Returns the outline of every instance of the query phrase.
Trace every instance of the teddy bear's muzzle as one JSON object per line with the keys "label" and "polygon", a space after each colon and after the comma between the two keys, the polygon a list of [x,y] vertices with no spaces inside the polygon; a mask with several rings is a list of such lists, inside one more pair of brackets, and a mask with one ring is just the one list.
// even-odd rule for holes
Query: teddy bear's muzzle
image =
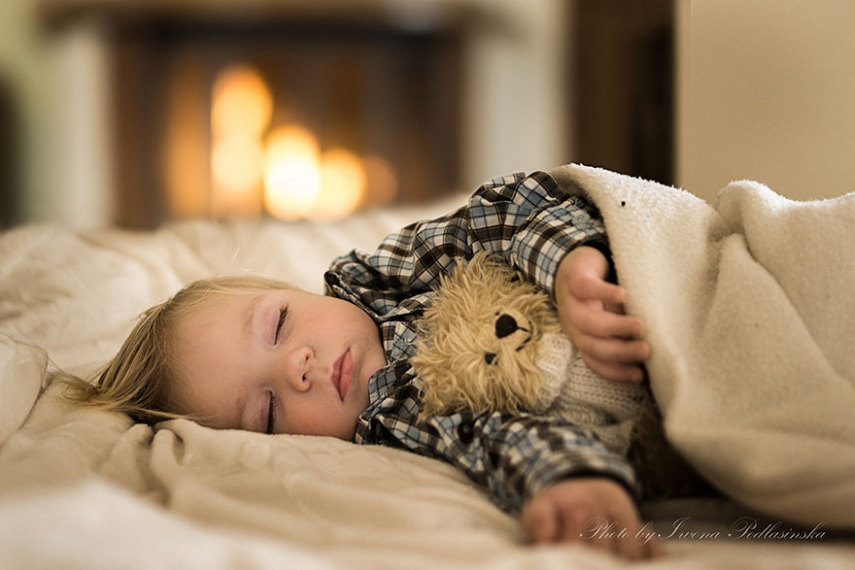
{"label": "teddy bear's muzzle", "polygon": [[[501,345],[519,351],[532,340],[531,323],[522,315],[515,316],[507,312],[497,313],[494,325],[495,337],[499,340]],[[485,352],[484,359],[488,365],[494,364],[498,355],[494,352]],[[519,333],[516,337],[514,333]]]}

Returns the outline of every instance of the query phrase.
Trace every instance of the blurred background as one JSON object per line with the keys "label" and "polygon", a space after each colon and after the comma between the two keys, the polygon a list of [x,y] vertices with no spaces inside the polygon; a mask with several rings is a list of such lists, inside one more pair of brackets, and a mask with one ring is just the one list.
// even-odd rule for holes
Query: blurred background
{"label": "blurred background", "polygon": [[338,219],[361,207],[426,201],[451,192],[474,189],[482,181],[511,171],[544,169],[568,162],[581,162],[688,188],[707,200],[731,180],[752,177],[795,199],[832,197],[855,189],[855,2],[846,0],[361,0],[1,0],[0,5],[0,226],[48,220],[82,228],[116,224],[140,229],[187,217],[258,217]]}

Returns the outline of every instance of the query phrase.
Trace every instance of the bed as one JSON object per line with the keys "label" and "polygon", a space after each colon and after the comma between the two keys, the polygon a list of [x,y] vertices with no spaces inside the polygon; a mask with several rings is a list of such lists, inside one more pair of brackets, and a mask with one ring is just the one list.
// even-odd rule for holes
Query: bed
{"label": "bed", "polygon": [[[0,240],[0,567],[155,568],[625,568],[628,564],[599,551],[578,545],[538,546],[527,544],[516,521],[493,506],[478,489],[448,465],[393,449],[365,446],[324,438],[211,430],[181,419],[149,427],[115,414],[71,407],[60,397],[61,386],[50,382],[58,370],[86,376],[113,355],[139,313],[193,279],[224,273],[258,273],[285,279],[308,290],[321,291],[321,274],[332,257],[353,247],[371,249],[386,234],[411,221],[445,212],[465,199],[460,195],[425,206],[369,209],[340,222],[184,221],[146,232],[107,228],[79,232],[54,224],[31,224],[7,230]],[[642,565],[647,568],[855,568],[855,545],[845,523],[837,530],[821,517],[793,522],[748,502],[725,499],[692,498],[644,504],[643,513],[661,535],[668,555]],[[604,177],[605,183],[625,187],[628,181],[594,171],[565,171],[567,185],[592,184],[585,176]],[[626,212],[627,199],[621,199],[611,219]]]}

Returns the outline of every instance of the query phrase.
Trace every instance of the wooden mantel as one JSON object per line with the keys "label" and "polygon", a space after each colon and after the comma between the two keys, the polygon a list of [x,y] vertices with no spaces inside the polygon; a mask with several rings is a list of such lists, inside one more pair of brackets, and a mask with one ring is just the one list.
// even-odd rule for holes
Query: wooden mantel
{"label": "wooden mantel", "polygon": [[476,12],[458,2],[396,0],[46,0],[39,6],[46,31],[58,34],[84,25],[100,35],[109,59],[107,83],[110,91],[112,177],[114,181],[115,223],[130,227],[152,227],[176,217],[214,215],[210,200],[212,184],[211,171],[210,92],[219,71],[235,63],[252,64],[266,76],[274,96],[273,126],[291,121],[309,129],[324,148],[341,147],[365,157],[381,157],[399,180],[395,200],[413,203],[458,186],[461,173],[462,49]]}
{"label": "wooden mantel", "polygon": [[48,29],[57,30],[81,20],[94,18],[117,26],[126,25],[169,22],[175,24],[187,23],[202,24],[228,23],[233,25],[248,24],[256,25],[260,22],[283,23],[313,23],[322,22],[326,25],[340,24],[350,26],[382,27],[416,31],[421,30],[454,29],[463,26],[501,25],[496,14],[475,5],[451,1],[391,0],[44,0],[39,7],[42,21]]}

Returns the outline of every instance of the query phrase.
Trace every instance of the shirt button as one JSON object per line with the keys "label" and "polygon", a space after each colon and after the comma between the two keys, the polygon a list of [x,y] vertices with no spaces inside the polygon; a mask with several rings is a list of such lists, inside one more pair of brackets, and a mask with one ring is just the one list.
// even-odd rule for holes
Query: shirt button
{"label": "shirt button", "polygon": [[473,428],[472,428],[471,424],[465,423],[459,425],[457,429],[459,440],[460,438],[461,442],[467,445],[471,443],[474,438]]}

